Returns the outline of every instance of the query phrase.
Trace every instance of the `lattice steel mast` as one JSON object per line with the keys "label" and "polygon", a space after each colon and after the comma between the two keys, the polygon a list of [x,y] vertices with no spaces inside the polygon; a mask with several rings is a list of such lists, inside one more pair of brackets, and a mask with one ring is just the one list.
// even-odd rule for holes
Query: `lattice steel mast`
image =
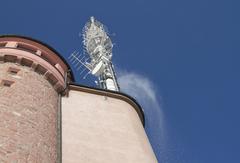
{"label": "lattice steel mast", "polygon": [[116,78],[115,74],[111,60],[112,56],[112,51],[113,45],[111,41],[104,28],[103,24],[91,17],[89,23],[88,21],[83,29],[83,43],[86,50],[90,57],[91,61],[87,65],[91,70],[92,74],[98,77],[99,79],[99,84],[101,88],[106,89],[117,91],[119,91],[119,87]]}

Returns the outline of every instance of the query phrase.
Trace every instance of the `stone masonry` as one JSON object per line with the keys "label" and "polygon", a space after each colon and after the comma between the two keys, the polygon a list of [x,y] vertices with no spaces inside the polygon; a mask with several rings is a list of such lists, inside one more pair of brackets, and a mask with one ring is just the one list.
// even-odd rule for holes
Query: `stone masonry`
{"label": "stone masonry", "polygon": [[29,67],[23,66],[13,63],[0,62],[0,163],[23,163],[27,162],[36,163],[34,162],[43,163],[54,163],[57,159],[57,118],[58,98],[58,94],[47,80],[41,75],[35,72]]}

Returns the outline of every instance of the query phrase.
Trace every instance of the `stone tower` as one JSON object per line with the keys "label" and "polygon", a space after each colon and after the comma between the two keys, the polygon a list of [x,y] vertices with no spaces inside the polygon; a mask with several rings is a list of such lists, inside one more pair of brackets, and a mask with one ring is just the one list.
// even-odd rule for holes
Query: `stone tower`
{"label": "stone tower", "polygon": [[67,63],[64,60],[54,49],[43,43],[33,39],[19,36],[0,36],[0,162],[6,163],[17,162],[52,163],[56,162],[71,163],[87,162],[91,163],[114,162],[126,162],[151,163],[157,161],[143,127],[144,121],[144,115],[140,106],[130,97],[124,94],[120,93],[82,86],[74,83],[74,78]]}
{"label": "stone tower", "polygon": [[64,77],[67,73],[69,68],[63,61],[56,52],[49,47],[37,41],[28,38],[12,36],[2,36],[0,39],[0,162],[5,162],[9,163],[17,160],[20,162],[57,162],[58,136],[58,118],[60,95],[65,86]]}

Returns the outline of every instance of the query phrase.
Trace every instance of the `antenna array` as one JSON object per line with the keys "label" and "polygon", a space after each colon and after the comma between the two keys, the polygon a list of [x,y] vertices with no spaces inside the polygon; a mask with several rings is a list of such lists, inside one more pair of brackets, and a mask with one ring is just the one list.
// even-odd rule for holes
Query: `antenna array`
{"label": "antenna array", "polygon": [[98,21],[93,18],[95,17],[91,17],[89,22],[87,22],[83,29],[83,43],[85,52],[90,56],[88,58],[85,54],[80,54],[77,52],[73,52],[69,57],[70,61],[78,71],[79,70],[82,69],[80,73],[83,77],[85,79],[89,73],[95,76],[99,79],[98,83],[102,89],[106,89],[115,91],[119,91],[119,87],[116,78],[111,59],[112,57],[112,51],[113,45],[103,25]]}

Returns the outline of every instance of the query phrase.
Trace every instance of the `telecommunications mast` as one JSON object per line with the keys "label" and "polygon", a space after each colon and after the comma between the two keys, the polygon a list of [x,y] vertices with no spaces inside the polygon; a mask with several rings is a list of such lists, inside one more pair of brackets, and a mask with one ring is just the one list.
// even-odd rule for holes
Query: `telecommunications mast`
{"label": "telecommunications mast", "polygon": [[[104,28],[103,24],[102,24],[93,17],[91,17],[89,22],[87,22],[83,29],[83,43],[85,51],[88,53],[89,57],[87,60],[85,56],[81,57],[83,55],[77,55],[79,54],[75,52],[71,54],[69,58],[73,63],[78,63],[74,65],[81,65],[77,68],[80,69],[83,65],[88,72],[85,76],[86,76],[90,73],[95,76],[99,79],[98,83],[100,87],[100,88],[115,91],[119,91],[119,87],[116,78],[111,59],[112,57],[112,51],[113,45],[107,33]],[[80,73],[81,74],[84,70]]]}

